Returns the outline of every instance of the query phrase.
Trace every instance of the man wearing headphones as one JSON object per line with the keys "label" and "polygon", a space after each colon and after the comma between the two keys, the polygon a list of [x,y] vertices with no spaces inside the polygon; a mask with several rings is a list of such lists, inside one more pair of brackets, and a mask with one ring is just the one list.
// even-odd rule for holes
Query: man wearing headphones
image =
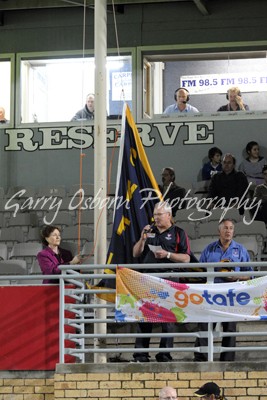
{"label": "man wearing headphones", "polygon": [[176,102],[165,109],[164,114],[182,113],[182,112],[186,113],[189,112],[195,112],[195,113],[199,112],[198,109],[188,104],[189,100],[189,93],[187,89],[185,88],[181,87],[177,89],[176,90],[174,94],[174,98]]}
{"label": "man wearing headphones", "polygon": [[229,89],[228,90],[226,96],[227,100],[229,100],[229,103],[220,107],[217,111],[248,111],[249,109],[248,105],[244,104],[242,99],[242,95],[240,89],[237,87],[233,87]]}

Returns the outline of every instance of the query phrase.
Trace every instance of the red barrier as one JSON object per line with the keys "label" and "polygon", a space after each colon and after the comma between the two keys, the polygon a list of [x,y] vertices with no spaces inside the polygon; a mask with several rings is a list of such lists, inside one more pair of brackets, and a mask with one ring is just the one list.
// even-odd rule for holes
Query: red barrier
{"label": "red barrier", "polygon": [[[0,370],[55,370],[55,366],[59,361],[59,285],[25,286],[19,286],[4,286],[0,287],[0,319],[1,323],[0,336]],[[75,362],[75,357],[71,356],[65,356],[65,362]],[[75,328],[65,327],[65,332],[75,332]],[[68,341],[68,347],[76,347],[73,342]],[[74,314],[66,311],[65,316],[69,318]],[[74,300],[68,297],[68,302],[74,302]]]}

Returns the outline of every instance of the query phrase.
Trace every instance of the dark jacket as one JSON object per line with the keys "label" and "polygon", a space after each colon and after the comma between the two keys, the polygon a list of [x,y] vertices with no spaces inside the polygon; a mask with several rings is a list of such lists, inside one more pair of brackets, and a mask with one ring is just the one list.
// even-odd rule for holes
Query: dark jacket
{"label": "dark jacket", "polygon": [[82,120],[89,120],[94,119],[94,113],[90,111],[89,110],[86,104],[83,109],[79,110],[71,120],[71,121]]}
{"label": "dark jacket", "polygon": [[[178,186],[174,183],[170,188],[167,193],[164,197],[164,200],[168,201],[168,202],[172,208],[172,214],[173,218],[175,216],[181,201],[185,196],[186,195],[186,191],[183,187]],[[186,206],[186,202],[182,202],[182,207],[179,208],[183,210]],[[163,191],[163,186],[159,185],[159,189],[164,196]]]}

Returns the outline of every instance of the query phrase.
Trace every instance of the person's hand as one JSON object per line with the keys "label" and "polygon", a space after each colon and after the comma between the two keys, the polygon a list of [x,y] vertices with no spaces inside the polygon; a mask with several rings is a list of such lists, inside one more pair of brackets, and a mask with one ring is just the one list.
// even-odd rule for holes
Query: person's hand
{"label": "person's hand", "polygon": [[168,252],[167,251],[162,249],[163,250],[159,250],[155,252],[155,258],[160,259],[166,258],[168,254]]}
{"label": "person's hand", "polygon": [[73,265],[80,264],[81,260],[81,255],[77,255],[70,261],[70,265]]}
{"label": "person's hand", "polygon": [[236,101],[236,102],[240,108],[240,109],[244,109],[244,105],[243,102],[242,97],[237,95],[235,99]]}
{"label": "person's hand", "polygon": [[150,230],[150,225],[146,225],[143,229],[141,234],[141,238],[144,242],[147,238],[147,234]]}

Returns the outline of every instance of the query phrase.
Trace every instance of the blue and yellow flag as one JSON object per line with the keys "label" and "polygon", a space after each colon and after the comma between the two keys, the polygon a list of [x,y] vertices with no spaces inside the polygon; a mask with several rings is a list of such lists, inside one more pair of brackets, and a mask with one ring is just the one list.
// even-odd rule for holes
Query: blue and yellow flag
{"label": "blue and yellow flag", "polygon": [[135,123],[130,110],[127,104],[125,103],[122,124],[122,128],[120,152],[119,156],[116,189],[116,200],[114,214],[113,232],[107,256],[107,264],[127,264],[136,262],[133,257],[133,246],[140,238],[141,232],[145,225],[151,224],[153,215],[154,205],[162,199],[158,186],[151,169]]}
{"label": "blue and yellow flag", "polygon": [[[142,230],[147,224],[152,224],[154,205],[163,199],[151,169],[136,126],[129,108],[125,103],[122,121],[122,128],[116,187],[116,200],[114,214],[113,230],[106,261],[107,264],[128,264],[137,262],[133,257],[133,246],[140,238]],[[116,280],[102,279],[95,288],[99,289],[104,288],[115,288]],[[109,294],[99,293],[98,297],[111,302],[115,302],[115,294]],[[105,269],[104,273],[115,273],[113,270]]]}

